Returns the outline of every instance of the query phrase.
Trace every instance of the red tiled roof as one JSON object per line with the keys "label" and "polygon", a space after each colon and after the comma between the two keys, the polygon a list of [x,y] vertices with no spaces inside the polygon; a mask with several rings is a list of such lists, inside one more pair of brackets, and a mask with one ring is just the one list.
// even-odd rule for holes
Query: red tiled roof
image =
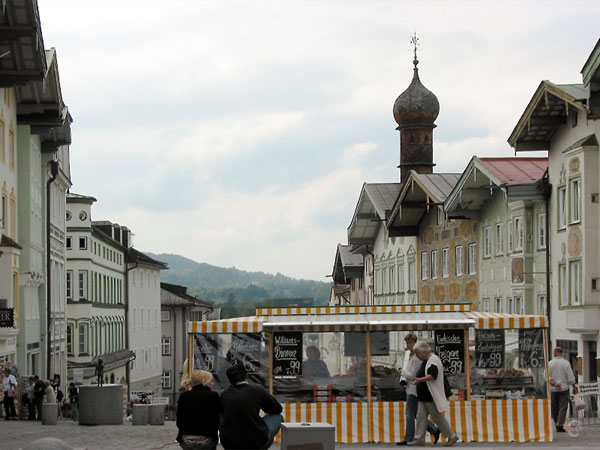
{"label": "red tiled roof", "polygon": [[474,157],[480,164],[504,185],[513,185],[534,183],[542,178],[548,167],[548,158],[523,158],[517,157],[495,158],[484,158]]}

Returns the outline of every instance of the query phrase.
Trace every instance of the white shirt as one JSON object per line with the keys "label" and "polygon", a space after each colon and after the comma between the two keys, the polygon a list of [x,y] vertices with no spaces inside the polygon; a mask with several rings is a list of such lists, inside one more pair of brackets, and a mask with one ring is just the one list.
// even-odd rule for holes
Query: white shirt
{"label": "white shirt", "polygon": [[406,379],[407,383],[406,391],[407,395],[417,395],[417,386],[411,383],[416,379],[416,374],[420,368],[423,362],[414,354],[406,363],[402,371],[402,377]]}
{"label": "white shirt", "polygon": [[568,391],[570,386],[575,383],[575,378],[571,367],[568,361],[558,356],[552,359],[548,364],[549,371],[549,375],[551,382],[560,384],[560,388],[555,386],[551,383],[550,390],[556,392],[561,391]]}
{"label": "white shirt", "polygon": [[[18,385],[15,377],[12,374],[7,377],[8,376],[4,376],[3,381],[3,391],[8,391],[12,388],[16,389]],[[12,387],[11,385],[12,382]]]}

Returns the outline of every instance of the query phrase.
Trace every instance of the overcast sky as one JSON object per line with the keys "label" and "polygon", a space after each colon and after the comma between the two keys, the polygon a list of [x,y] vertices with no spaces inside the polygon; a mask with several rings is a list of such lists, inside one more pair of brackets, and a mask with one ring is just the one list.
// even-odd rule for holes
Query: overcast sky
{"label": "overcast sky", "polygon": [[412,70],[411,34],[416,30],[420,40],[420,79],[438,97],[441,109],[434,135],[434,156],[437,172],[462,172],[472,156],[513,156],[506,140],[542,78],[559,83],[581,83],[580,70],[599,37],[600,2],[502,1],[433,2],[369,1],[248,2],[39,0],[45,47],[56,47],[63,95],[73,117],[72,192],[97,197],[92,219],[113,221],[132,228],[138,250],[174,253],[212,264],[321,280],[331,273],[337,243],[347,243],[347,231],[363,182],[398,182],[399,137],[392,113],[393,102],[411,82]]}

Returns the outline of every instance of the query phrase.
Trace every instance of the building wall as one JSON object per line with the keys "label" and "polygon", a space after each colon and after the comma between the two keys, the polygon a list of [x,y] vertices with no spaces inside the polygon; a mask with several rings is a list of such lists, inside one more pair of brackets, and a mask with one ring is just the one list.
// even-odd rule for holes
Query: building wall
{"label": "building wall", "polygon": [[491,200],[487,202],[481,212],[479,238],[480,246],[480,285],[481,311],[523,314],[540,314],[545,315],[547,294],[546,265],[546,254],[547,242],[545,216],[545,201],[531,202],[518,201],[506,202],[504,192],[496,191]]}
{"label": "building wall", "polygon": [[176,308],[162,307],[161,309],[161,337],[169,341],[170,347],[168,354],[161,351],[162,365],[162,371],[167,374],[170,381],[169,385],[162,385],[162,390],[163,396],[169,397],[171,402],[176,402],[175,393],[177,392],[180,381],[178,374],[182,367],[183,362],[178,359],[176,346],[183,346],[176,338],[181,334],[176,332],[176,321],[175,312]]}
{"label": "building wall", "polygon": [[[600,192],[598,148],[582,150],[577,148],[567,153],[563,152],[579,140],[594,133],[600,141],[600,120],[588,120],[583,113],[579,113],[575,126],[573,126],[573,110],[566,124],[560,127],[552,140],[549,155],[549,175],[552,191],[549,206],[551,244],[551,336],[554,345],[572,346],[569,357],[579,357],[578,371],[580,380],[596,380],[594,355],[597,355],[600,319],[600,292],[596,281],[596,290],[592,285],[593,280],[600,277],[600,245],[598,223],[599,203],[591,197]],[[572,184],[573,180],[580,180],[580,207],[581,217],[579,221],[573,219],[570,212],[572,205]],[[568,216],[564,227],[559,224],[559,201],[560,191],[563,187],[566,191],[567,207]],[[582,270],[579,278],[574,271],[576,264]]]}
{"label": "building wall", "polygon": [[[479,310],[479,271],[477,254],[479,250],[478,235],[478,222],[470,220],[460,220],[448,221],[443,213],[436,208],[431,208],[419,225],[418,247],[417,251],[418,263],[417,267],[418,275],[419,303],[443,303],[472,302],[474,310]],[[444,249],[447,249],[447,273],[444,273]],[[457,270],[457,252],[462,263],[462,271]],[[469,264],[469,249],[470,245],[474,254],[470,259],[475,264]],[[456,247],[462,247],[462,259]]]}
{"label": "building wall", "polygon": [[128,325],[130,330],[130,344],[136,355],[136,363],[130,373],[131,390],[146,390],[160,396],[161,390],[162,360],[161,350],[160,269],[152,266],[140,265],[128,272],[128,297],[130,312]]}
{"label": "building wall", "polygon": [[397,304],[410,304],[417,303],[416,276],[416,266],[417,262],[416,253],[416,237],[388,237],[387,227],[381,227],[374,244],[374,304],[386,305]]}
{"label": "building wall", "polygon": [[[17,214],[18,189],[17,180],[18,153],[17,144],[16,98],[13,88],[0,89],[0,222],[0,232],[14,240],[18,239],[17,232],[19,224]],[[21,363],[17,360],[17,342],[18,326],[20,319],[19,284],[19,251],[15,249],[7,249],[0,258],[0,302],[2,306],[15,309],[15,328],[0,328],[0,360]]]}

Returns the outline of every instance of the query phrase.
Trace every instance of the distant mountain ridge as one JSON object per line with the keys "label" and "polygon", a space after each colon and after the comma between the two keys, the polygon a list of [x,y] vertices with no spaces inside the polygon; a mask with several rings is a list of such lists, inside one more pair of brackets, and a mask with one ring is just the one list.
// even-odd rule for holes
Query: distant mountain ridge
{"label": "distant mountain ridge", "polygon": [[149,256],[157,260],[168,264],[169,269],[161,272],[161,281],[187,286],[190,294],[195,295],[205,300],[211,300],[217,303],[234,302],[260,301],[265,299],[299,297],[312,297],[316,305],[323,305],[327,303],[330,295],[331,284],[314,280],[304,280],[291,278],[280,273],[274,275],[262,272],[250,272],[238,269],[234,267],[226,268],[198,262],[179,255],[163,253],[159,254],[143,252]]}

